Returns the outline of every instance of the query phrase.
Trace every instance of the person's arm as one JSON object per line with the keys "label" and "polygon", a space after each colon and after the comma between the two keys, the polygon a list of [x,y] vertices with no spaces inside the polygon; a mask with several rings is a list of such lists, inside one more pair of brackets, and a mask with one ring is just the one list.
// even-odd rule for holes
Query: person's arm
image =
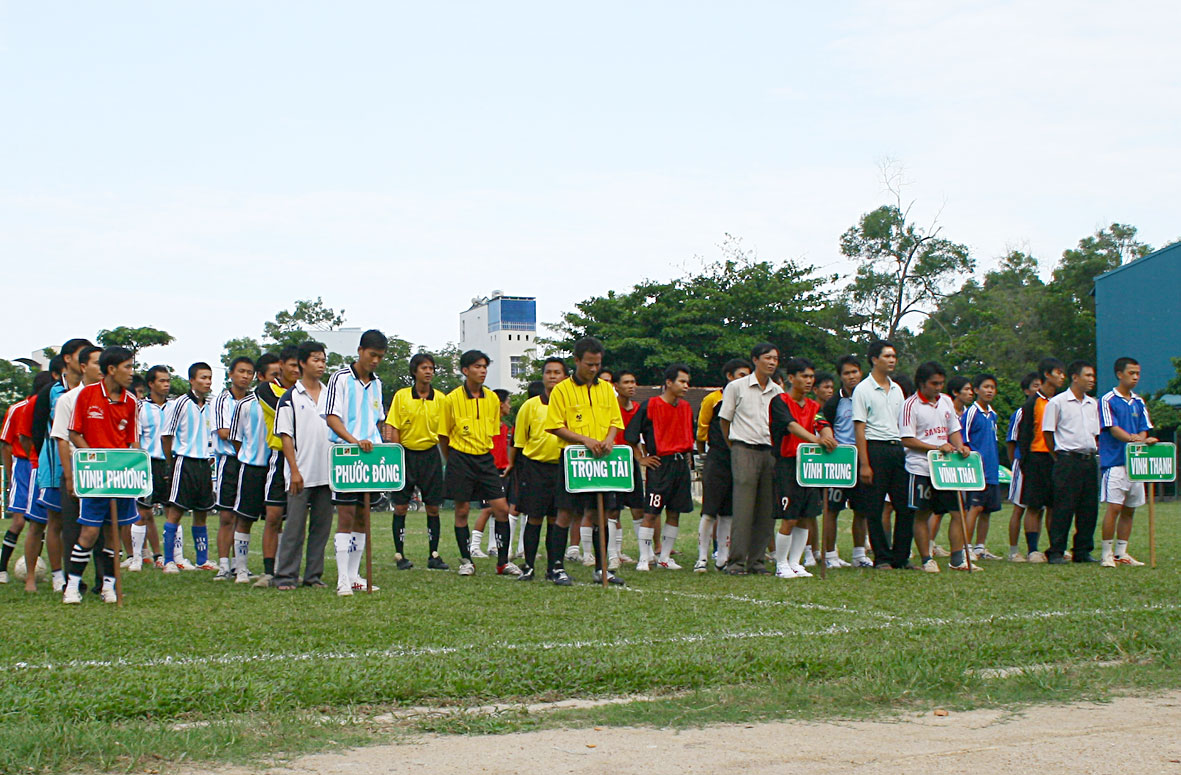
{"label": "person's arm", "polygon": [[296,458],[293,438],[285,433],[280,435],[282,446],[282,452],[288,468],[288,492],[293,495],[297,495],[301,493],[304,486],[304,480],[298,466]]}
{"label": "person's arm", "polygon": [[1055,447],[1054,431],[1043,430],[1043,439],[1052,458],[1056,459],[1057,455]]}
{"label": "person's arm", "polygon": [[873,471],[870,465],[868,455],[864,421],[854,420],[855,444],[858,452],[859,468],[859,479],[862,484],[869,485],[873,483]]}
{"label": "person's arm", "polygon": [[70,430],[70,441],[76,449],[85,449],[89,447],[82,433],[75,430]]}
{"label": "person's arm", "polygon": [[968,457],[971,453],[971,449],[963,443],[961,433],[958,429],[949,434],[949,445],[963,457]]}
{"label": "person's arm", "polygon": [[336,435],[343,439],[345,443],[357,445],[363,452],[370,452],[373,447],[373,442],[366,440],[359,440],[349,433],[344,423],[339,416],[332,414],[328,414],[325,418],[328,426]]}
{"label": "person's arm", "polygon": [[38,452],[34,445],[32,437],[22,434],[18,436],[18,442],[26,452],[30,460],[34,461],[37,460]]}
{"label": "person's arm", "polygon": [[68,493],[71,498],[76,498],[72,474],[72,456],[69,441],[62,439],[56,438],[51,440],[55,441],[58,445],[58,450],[63,472],[63,483]]}
{"label": "person's arm", "polygon": [[11,488],[11,484],[13,463],[13,458],[10,444],[0,441],[0,463],[3,466],[4,486],[5,493],[10,492]]}
{"label": "person's arm", "polygon": [[647,402],[640,404],[635,413],[629,421],[624,431],[624,441],[632,449],[634,458],[637,464],[645,469],[659,467],[660,462],[658,457],[646,453],[642,444],[642,440],[645,434],[645,424],[647,424]]}
{"label": "person's arm", "polygon": [[39,455],[48,435],[48,429],[52,413],[51,391],[54,385],[50,384],[41,390],[34,406],[31,429],[33,446]]}
{"label": "person's arm", "polygon": [[1013,465],[1016,461],[1015,455],[1017,447],[1016,441],[1012,440],[1006,442],[1006,448],[1010,464]]}
{"label": "person's arm", "polygon": [[173,436],[169,435],[161,436],[161,447],[166,461],[172,461]]}
{"label": "person's arm", "polygon": [[448,461],[450,448],[449,441],[449,437],[446,435],[441,433],[439,436],[439,447],[445,464]]}
{"label": "person's arm", "polygon": [[1052,458],[1056,460],[1057,454],[1055,446],[1054,435],[1056,428],[1056,423],[1058,416],[1058,406],[1055,402],[1051,401],[1047,403],[1044,411],[1042,421],[1042,434],[1048,450]]}

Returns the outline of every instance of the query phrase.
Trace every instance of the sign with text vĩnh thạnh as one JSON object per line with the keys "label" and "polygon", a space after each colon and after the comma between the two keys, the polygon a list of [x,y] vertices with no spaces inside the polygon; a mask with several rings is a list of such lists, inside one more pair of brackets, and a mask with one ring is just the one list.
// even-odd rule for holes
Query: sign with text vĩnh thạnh
{"label": "sign with text v\u0129nh th\u1ea1nh", "polygon": [[801,444],[797,449],[796,479],[799,485],[805,487],[822,487],[848,489],[856,486],[858,477],[856,447],[851,445],[840,445],[831,452],[827,452],[818,444]]}
{"label": "sign with text v\u0129nh th\u1ea1nh", "polygon": [[1129,480],[1141,482],[1172,482],[1176,480],[1176,445],[1167,441],[1151,445],[1140,443],[1127,443],[1125,454],[1125,465]]}
{"label": "sign with text v\u0129nh th\u1ea1nh", "polygon": [[597,458],[584,446],[572,445],[565,448],[563,455],[563,464],[565,468],[566,490],[571,493],[630,492],[634,489],[632,449],[624,445],[615,446],[610,454]]}
{"label": "sign with text v\u0129nh th\u1ea1nh", "polygon": [[152,494],[152,479],[150,457],[146,451],[139,449],[98,449],[89,448],[75,450],[72,456],[74,489],[77,496],[81,498],[94,497],[141,498]]}
{"label": "sign with text v\u0129nh th\u1ea1nh", "polygon": [[966,458],[957,453],[945,453],[933,450],[927,454],[931,472],[931,483],[935,490],[984,491],[986,485],[983,465],[979,453],[973,452]]}
{"label": "sign with text v\u0129nh th\u1ea1nh", "polygon": [[398,491],[405,487],[404,448],[399,444],[374,444],[371,452],[363,452],[358,445],[340,444],[332,446],[329,452],[329,479],[330,489],[335,492],[375,492]]}

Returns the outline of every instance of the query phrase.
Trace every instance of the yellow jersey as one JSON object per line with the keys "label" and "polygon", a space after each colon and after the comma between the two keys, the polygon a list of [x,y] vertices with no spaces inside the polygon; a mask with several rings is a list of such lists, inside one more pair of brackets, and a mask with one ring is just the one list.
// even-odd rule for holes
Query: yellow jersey
{"label": "yellow jersey", "polygon": [[260,383],[255,390],[261,405],[267,432],[267,444],[270,449],[282,450],[282,441],[275,433],[275,418],[277,405],[280,397],[288,390],[277,383]]}
{"label": "yellow jersey", "polygon": [[560,459],[563,446],[559,438],[545,429],[548,408],[540,396],[534,396],[526,401],[518,410],[514,434],[514,446],[522,451],[525,456],[536,462],[555,463]]}
{"label": "yellow jersey", "polygon": [[[616,394],[611,383],[597,379],[593,383],[581,384],[572,377],[568,377],[557,385],[551,393],[546,416],[545,427],[547,431],[563,428],[599,441],[609,438],[612,428],[621,430],[624,426]],[[568,446],[569,442],[559,438],[562,447]]]}
{"label": "yellow jersey", "polygon": [[709,429],[710,423],[713,417],[715,407],[722,399],[723,395],[723,391],[719,389],[708,394],[703,400],[699,410],[696,435],[696,440],[703,443],[709,441]]}
{"label": "yellow jersey", "polygon": [[494,438],[500,433],[501,418],[500,411],[501,400],[491,389],[481,386],[482,395],[475,397],[468,394],[466,383],[459,386],[446,396],[442,406],[438,436],[447,436],[450,448],[467,454],[478,455],[491,453]]}
{"label": "yellow jersey", "polygon": [[443,409],[447,397],[431,387],[425,399],[419,396],[415,387],[411,386],[395,392],[385,423],[399,432],[400,444],[407,449],[415,451],[422,451],[438,445]]}

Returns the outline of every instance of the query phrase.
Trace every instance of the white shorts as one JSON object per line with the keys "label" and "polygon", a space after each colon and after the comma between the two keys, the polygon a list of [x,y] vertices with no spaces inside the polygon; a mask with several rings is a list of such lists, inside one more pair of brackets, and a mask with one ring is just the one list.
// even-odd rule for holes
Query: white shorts
{"label": "white shorts", "polygon": [[1144,483],[1129,481],[1125,466],[1114,466],[1104,471],[1101,480],[1101,489],[1100,498],[1101,502],[1133,508],[1143,506],[1146,501]]}
{"label": "white shorts", "polygon": [[1011,474],[1012,478],[1009,489],[1008,498],[1015,506],[1024,509],[1026,504],[1020,502],[1020,495],[1023,482],[1021,471],[1020,459],[1013,462]]}

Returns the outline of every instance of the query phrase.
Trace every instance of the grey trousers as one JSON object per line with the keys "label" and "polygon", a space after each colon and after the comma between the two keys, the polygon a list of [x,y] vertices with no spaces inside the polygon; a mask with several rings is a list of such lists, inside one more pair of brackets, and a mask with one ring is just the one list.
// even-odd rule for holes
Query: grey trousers
{"label": "grey trousers", "polygon": [[330,488],[326,485],[303,489],[298,495],[287,494],[287,517],[280,539],[276,560],[274,585],[297,585],[305,541],[305,531],[307,535],[304,583],[320,581],[324,570],[326,545],[332,532],[333,514]]}
{"label": "grey trousers", "polygon": [[765,569],[765,552],[773,536],[775,524],[774,473],[775,462],[770,449],[758,449],[735,443],[731,448],[731,466],[733,482],[733,514],[731,532],[731,549],[727,568],[740,568],[749,572]]}

